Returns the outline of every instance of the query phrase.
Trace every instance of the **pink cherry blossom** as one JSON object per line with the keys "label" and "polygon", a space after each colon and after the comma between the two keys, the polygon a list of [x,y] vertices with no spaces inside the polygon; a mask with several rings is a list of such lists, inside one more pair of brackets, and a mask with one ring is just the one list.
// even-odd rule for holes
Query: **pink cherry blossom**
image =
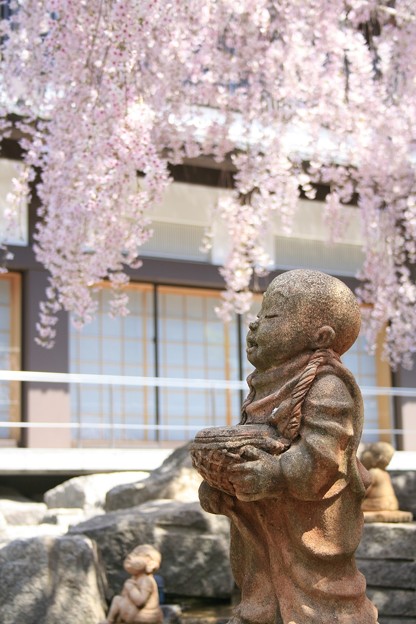
{"label": "pink cherry blossom", "polygon": [[359,294],[364,304],[369,345],[374,345],[378,332],[387,325],[385,352],[392,366],[409,365],[416,348],[415,268],[416,256],[416,5],[410,0],[348,0],[283,0],[278,3],[258,0],[10,0],[11,17],[1,20],[0,131],[3,136],[18,132],[30,174],[16,182],[15,204],[23,199],[37,170],[42,174],[36,189],[41,201],[34,251],[50,273],[50,283],[39,321],[39,342],[51,346],[56,330],[53,318],[60,309],[69,310],[78,327],[94,317],[97,306],[95,294],[101,280],[110,279],[115,293],[110,314],[127,314],[126,267],[139,265],[140,246],[151,236],[152,209],[169,185],[168,163],[180,163],[185,158],[208,155],[219,162],[231,159],[236,170],[234,191],[212,208],[226,226],[231,244],[222,273],[227,287],[219,314],[226,320],[233,311],[246,312],[250,305],[252,276],[267,274],[271,262],[264,248],[264,235],[275,212],[279,213],[283,229],[289,233],[301,190],[312,199],[318,182],[329,186],[324,217],[335,240],[347,225],[344,206],[357,196],[366,256],[360,274],[362,284]]}

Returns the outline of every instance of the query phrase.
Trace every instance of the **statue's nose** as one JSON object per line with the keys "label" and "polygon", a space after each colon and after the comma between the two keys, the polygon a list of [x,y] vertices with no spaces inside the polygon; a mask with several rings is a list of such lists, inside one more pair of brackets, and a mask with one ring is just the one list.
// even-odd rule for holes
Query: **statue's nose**
{"label": "statue's nose", "polygon": [[258,326],[258,319],[255,320],[249,323],[249,329],[252,331],[256,330]]}

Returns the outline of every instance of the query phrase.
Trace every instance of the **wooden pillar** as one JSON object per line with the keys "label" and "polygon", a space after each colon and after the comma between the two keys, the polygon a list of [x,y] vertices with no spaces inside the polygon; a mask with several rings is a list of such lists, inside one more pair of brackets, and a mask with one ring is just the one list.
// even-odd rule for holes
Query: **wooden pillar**
{"label": "wooden pillar", "polygon": [[[23,304],[22,313],[23,335],[23,369],[29,371],[62,372],[68,372],[69,358],[68,325],[68,315],[61,312],[58,324],[58,333],[54,348],[46,349],[35,342],[36,330],[36,323],[38,322],[39,304],[44,298],[47,285],[47,274],[44,270],[30,269],[23,273]],[[24,382],[22,390],[22,414],[23,420],[32,423],[40,422],[71,423],[69,388],[67,384]],[[50,428],[29,428],[23,438],[26,446],[31,447],[54,448],[67,448],[71,446],[71,428]]]}

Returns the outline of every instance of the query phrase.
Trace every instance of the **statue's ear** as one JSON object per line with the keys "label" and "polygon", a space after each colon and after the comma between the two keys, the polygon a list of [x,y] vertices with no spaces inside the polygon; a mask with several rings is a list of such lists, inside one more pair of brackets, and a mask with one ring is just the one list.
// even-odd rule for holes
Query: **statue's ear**
{"label": "statue's ear", "polygon": [[328,348],[331,346],[335,338],[335,333],[334,329],[330,326],[325,325],[319,328],[315,334],[313,341],[313,346],[315,349]]}
{"label": "statue's ear", "polygon": [[145,570],[147,574],[153,574],[158,568],[158,566],[156,562],[154,561],[149,561],[146,565],[146,566]]}

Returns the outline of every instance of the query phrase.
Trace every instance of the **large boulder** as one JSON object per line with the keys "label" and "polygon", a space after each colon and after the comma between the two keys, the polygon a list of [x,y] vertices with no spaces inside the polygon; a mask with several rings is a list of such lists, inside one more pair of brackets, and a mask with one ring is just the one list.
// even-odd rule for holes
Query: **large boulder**
{"label": "large boulder", "polygon": [[91,509],[88,510],[71,507],[73,508],[52,508],[47,510],[43,518],[42,522],[46,524],[58,525],[67,530],[70,526],[78,524],[99,513],[104,513],[103,510],[95,509]]}
{"label": "large boulder", "polygon": [[0,513],[0,534],[7,529],[7,522],[5,518],[1,512]]}
{"label": "large boulder", "polygon": [[132,483],[118,486],[107,492],[105,507],[106,511],[112,511],[137,506],[154,499],[169,499],[189,502],[198,500],[198,489],[201,482],[201,477],[193,467],[189,452],[189,444],[177,448],[165,461],[161,466],[152,472],[148,478],[137,483]]}
{"label": "large boulder", "polygon": [[46,510],[46,505],[43,503],[36,502],[22,495],[16,489],[7,487],[0,486],[0,512],[5,522],[9,525],[35,525],[41,522]]}
{"label": "large boulder", "polygon": [[136,482],[146,478],[149,472],[137,471],[133,472],[122,472],[94,474],[72,478],[62,483],[45,493],[44,500],[48,508],[79,508],[90,509],[103,507],[107,492],[117,485],[122,484]]}
{"label": "large boulder", "polygon": [[110,596],[119,592],[126,577],[122,565],[125,556],[136,546],[142,543],[150,543],[160,550],[162,557],[161,575],[164,579],[166,593],[171,596],[185,596],[227,598],[231,595],[233,584],[228,555],[229,543],[229,522],[224,516],[214,516],[203,511],[197,502],[184,502],[168,500],[159,500],[146,503],[138,507],[109,513],[93,518],[70,529],[70,535],[84,534],[96,542],[106,569]]}
{"label": "large boulder", "polygon": [[41,523],[47,508],[45,504],[31,501],[29,500],[19,500],[4,498],[0,499],[0,512],[8,525],[35,525]]}
{"label": "large boulder", "polygon": [[37,537],[56,537],[64,535],[67,531],[67,527],[45,523],[42,523],[34,525],[7,525],[0,528],[0,548],[15,540],[25,540]]}
{"label": "large boulder", "polygon": [[98,624],[105,616],[104,591],[105,587],[95,548],[91,541],[82,536],[66,536],[57,538],[49,537],[15,540],[0,550],[0,599],[2,624]]}

